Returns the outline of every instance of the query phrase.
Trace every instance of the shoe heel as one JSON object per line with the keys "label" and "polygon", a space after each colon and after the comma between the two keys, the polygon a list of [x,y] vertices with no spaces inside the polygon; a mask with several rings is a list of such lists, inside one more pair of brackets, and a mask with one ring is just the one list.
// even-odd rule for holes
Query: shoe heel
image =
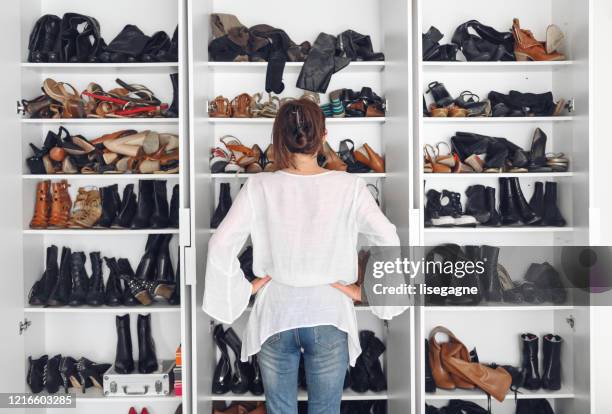
{"label": "shoe heel", "polygon": [[520,52],[516,52],[515,50],[515,53],[516,61],[530,61],[531,59],[528,55]]}

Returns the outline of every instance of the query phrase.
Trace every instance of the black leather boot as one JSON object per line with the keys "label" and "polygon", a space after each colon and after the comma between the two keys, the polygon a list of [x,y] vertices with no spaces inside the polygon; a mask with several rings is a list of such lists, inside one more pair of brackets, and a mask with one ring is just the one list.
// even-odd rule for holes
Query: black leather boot
{"label": "black leather boot", "polygon": [[132,346],[130,324],[130,314],[126,314],[122,316],[118,315],[116,317],[117,345],[114,365],[115,371],[120,374],[131,374],[134,370],[134,363],[132,350]]}
{"label": "black leather boot", "polygon": [[539,362],[538,358],[539,346],[539,339],[536,335],[529,333],[521,334],[522,348],[522,365],[523,387],[529,390],[538,390],[541,386],[541,378],[539,372]]}
{"label": "black leather boot", "polygon": [[180,289],[180,247],[177,255],[177,263],[175,277],[174,281],[175,289],[172,295],[168,300],[169,304],[174,306],[176,305],[180,305],[181,301]]}
{"label": "black leather boot", "polygon": [[563,340],[559,335],[548,334],[543,337],[543,356],[544,360],[543,365],[542,388],[555,391],[561,389],[561,348]]}
{"label": "black leather boot", "polygon": [[251,358],[251,363],[253,374],[251,384],[249,390],[253,395],[259,396],[264,394],[263,381],[261,375],[261,371],[259,366],[258,361],[257,355],[253,355]]}
{"label": "black leather boot", "polygon": [[47,355],[43,355],[40,359],[33,359],[30,355],[28,358],[28,369],[26,381],[32,393],[36,394],[41,392],[44,388],[44,369],[47,365],[48,357]]}
{"label": "black leather boot", "polygon": [[170,205],[169,220],[169,227],[176,228],[180,227],[179,226],[179,184],[175,184],[173,188],[172,193]]}
{"label": "black leather boot", "polygon": [[160,245],[165,235],[155,234],[150,234],[147,239],[145,250],[145,252],[142,257],[136,271],[136,278],[143,280],[154,280],[156,277],[156,260]]}
{"label": "black leather boot", "polygon": [[154,208],[154,180],[140,180],[139,185],[138,200],[136,213],[132,221],[131,227],[134,229],[141,229],[149,227]]}
{"label": "black leather boot", "polygon": [[502,298],[502,291],[497,268],[500,249],[498,247],[483,245],[481,248],[482,260],[484,264],[484,277],[480,279],[485,282],[483,291],[485,300],[489,302],[499,302]]}
{"label": "black leather boot", "polygon": [[451,139],[451,144],[453,151],[457,153],[461,161],[465,162],[472,156],[482,156],[482,154],[486,154],[491,138],[487,136],[468,132],[457,132]]}
{"label": "black leather boot", "polygon": [[60,361],[59,368],[62,384],[66,393],[68,393],[70,387],[74,387],[78,381],[77,378],[78,374],[76,365],[77,361],[71,357],[62,357]]}
{"label": "black leather boot", "polygon": [[232,328],[228,328],[223,335],[223,342],[233,351],[235,358],[232,378],[231,391],[236,394],[243,394],[247,392],[251,386],[252,376],[251,368],[249,364],[241,361],[241,350],[242,344],[240,339],[236,333],[234,332]]}
{"label": "black leather boot", "polygon": [[425,339],[425,348],[424,352],[425,366],[425,393],[432,393],[436,391],[436,384],[433,377],[429,360],[429,343],[427,339]]}
{"label": "black leather boot", "polygon": [[102,261],[100,257],[100,252],[90,252],[90,260],[92,271],[92,275],[89,284],[89,288],[86,299],[86,303],[91,306],[102,306],[105,302],[105,294],[102,270]]}
{"label": "black leather boot", "polygon": [[512,197],[516,206],[522,222],[527,225],[531,225],[541,220],[541,217],[534,213],[527,202],[522,192],[519,181],[518,177],[509,178],[511,189]]}
{"label": "black leather boot", "polygon": [[118,191],[118,185],[114,183],[113,185],[101,188],[100,195],[101,195],[102,215],[97,224],[99,227],[108,228],[112,225],[121,207],[121,200]]}
{"label": "black leather boot", "polygon": [[567,296],[567,291],[563,284],[559,272],[551,265],[547,262],[541,263],[543,264],[532,263],[528,269],[524,277],[526,281],[532,283],[535,288],[535,295],[539,302],[551,302],[558,305],[565,303]]}
{"label": "black leather boot", "polygon": [[72,289],[68,303],[69,306],[80,306],[84,304],[87,297],[89,286],[89,279],[86,272],[85,267],[86,255],[82,252],[74,252],[71,256],[71,267]]}
{"label": "black leather boot", "polygon": [[557,182],[546,182],[545,186],[544,205],[544,215],[541,224],[545,226],[563,227],[567,224],[560,211],[557,205]]}
{"label": "black leather boot", "polygon": [[488,221],[482,224],[486,226],[491,226],[496,227],[501,226],[501,218],[500,214],[497,209],[496,205],[495,188],[491,187],[486,187],[485,190],[486,208],[490,215]]}
{"label": "black leather boot", "polygon": [[83,394],[87,388],[94,386],[102,391],[103,385],[103,375],[111,366],[111,364],[102,363],[100,364],[93,362],[83,357],[77,361],[77,367]]}
{"label": "black leather boot", "polygon": [[63,306],[67,304],[71,293],[72,283],[70,266],[71,260],[71,249],[63,246],[58,277],[55,284],[52,289],[47,302],[47,305],[52,306]]}
{"label": "black leather boot", "polygon": [[226,344],[223,340],[224,332],[222,324],[217,324],[214,329],[213,334],[214,341],[218,348],[221,354],[214,371],[212,382],[212,394],[224,394],[230,391],[231,385],[232,372],[231,371],[231,363]]}
{"label": "black leather boot", "polygon": [[478,272],[478,267],[476,267],[476,263],[482,261],[482,252],[480,246],[472,245],[465,245],[465,254],[462,253],[461,248],[457,246],[458,253],[456,256],[458,260],[474,263],[474,268],[472,273],[465,272],[464,277],[457,277],[453,276],[451,279],[451,286],[458,287],[475,287],[478,292],[475,294],[466,294],[459,297],[452,297],[447,298],[448,303],[460,306],[469,305],[474,306],[480,303],[483,297],[484,284],[483,282],[484,272]]}
{"label": "black leather boot", "polygon": [[58,354],[51,358],[49,358],[44,369],[44,383],[46,391],[50,394],[53,394],[59,391],[62,381],[59,369],[61,355]]}
{"label": "black leather boot", "polygon": [[153,185],[153,212],[150,218],[150,224],[151,228],[158,229],[168,227],[169,219],[169,210],[167,194],[166,180],[154,180]]}
{"label": "black leather boot", "polygon": [[169,244],[173,236],[171,233],[166,235],[161,235],[161,239],[159,247],[157,254],[156,267],[157,267],[156,276],[155,280],[161,282],[168,284],[172,284],[175,283],[175,279],[171,261],[169,248]]}
{"label": "black leather boot", "polygon": [[39,18],[34,27],[30,35],[29,42],[29,47],[28,62],[39,63],[47,62],[54,63],[59,61],[59,55],[54,51],[60,31],[61,19],[57,16],[48,14]]}
{"label": "black leather boot", "polygon": [[492,141],[494,142],[489,143],[485,160],[484,169],[485,172],[501,172],[505,166],[509,156],[509,152],[507,147],[504,143],[497,140]]}
{"label": "black leather boot", "polygon": [[[126,275],[129,278],[135,278],[134,272],[128,260],[124,258],[120,258],[116,263],[117,267],[116,272],[120,279],[122,275]],[[128,286],[127,282],[124,281],[123,292],[123,304],[126,306],[133,306],[140,305],[140,303],[132,293]]]}
{"label": "black leather boot", "polygon": [[487,207],[485,191],[485,187],[479,184],[470,186],[466,191],[466,194],[468,198],[466,205],[465,213],[474,217],[481,224],[485,224],[490,220],[491,216],[490,210]]}
{"label": "black leather boot", "polygon": [[123,294],[122,290],[121,281],[117,272],[117,266],[115,258],[111,258],[105,257],[104,259],[110,271],[106,284],[105,297],[105,301],[106,305],[111,306],[120,306],[123,301]]}
{"label": "black leather boot", "polygon": [[129,228],[136,213],[137,207],[137,203],[136,196],[134,193],[134,184],[128,184],[124,187],[122,200],[121,205],[117,214],[112,224],[112,228]]}
{"label": "black leather boot", "polygon": [[230,191],[230,183],[221,183],[220,186],[219,201],[217,207],[214,212],[210,223],[212,229],[217,228],[231,208],[232,202]]}
{"label": "black leather boot", "polygon": [[518,223],[520,219],[516,202],[512,194],[510,179],[508,178],[499,178],[500,190],[500,203],[501,225],[510,225]]}
{"label": "black leather boot", "polygon": [[28,304],[35,306],[41,306],[46,304],[49,298],[50,293],[57,282],[59,272],[58,263],[58,249],[56,245],[52,245],[46,248],[46,266],[41,279],[35,282],[30,291],[29,295]]}
{"label": "black leather boot", "polygon": [[141,315],[140,313],[138,316],[137,324],[139,347],[138,371],[143,374],[147,374],[156,371],[158,368],[157,355],[156,357],[155,346],[151,332],[151,314]]}
{"label": "black leather boot", "polygon": [[169,108],[164,112],[164,116],[170,118],[178,118],[179,114],[179,77],[178,73],[173,73],[169,75],[172,84],[173,92],[173,99],[171,104]]}
{"label": "black leather boot", "polygon": [[[537,181],[534,186],[534,190],[531,198],[529,202],[529,205],[533,212],[540,217],[543,217],[545,212],[544,203],[544,185],[541,181]],[[541,220],[532,224],[541,224],[542,222]]]}
{"label": "black leather boot", "polygon": [[364,349],[362,345],[362,354],[358,357],[361,358],[366,370],[368,378],[369,388],[372,391],[379,392],[387,389],[387,382],[380,363],[379,357],[385,352],[386,348],[383,342],[375,336],[373,332],[364,330],[360,332],[360,343],[362,342],[366,345]]}

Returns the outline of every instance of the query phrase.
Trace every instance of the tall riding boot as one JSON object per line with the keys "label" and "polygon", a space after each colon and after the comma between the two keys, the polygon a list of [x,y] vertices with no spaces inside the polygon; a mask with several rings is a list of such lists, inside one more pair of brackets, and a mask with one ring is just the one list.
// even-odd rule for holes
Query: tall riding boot
{"label": "tall riding boot", "polygon": [[36,190],[36,200],[34,212],[32,219],[30,223],[30,228],[35,229],[44,229],[48,227],[48,223],[50,204],[50,198],[49,194],[50,184],[49,180],[38,182]]}
{"label": "tall riding boot", "polygon": [[538,390],[541,385],[541,378],[539,372],[539,362],[538,358],[539,346],[539,339],[536,335],[529,333],[521,334],[522,346],[522,365],[523,387],[529,390]]}
{"label": "tall riding boot", "polygon": [[174,277],[174,273],[170,257],[169,244],[173,236],[171,233],[166,235],[161,235],[161,239],[159,247],[157,254],[157,269],[156,276],[155,280],[169,284],[175,283]]}
{"label": "tall riding boot", "polygon": [[[542,218],[543,218],[545,213],[544,200],[544,184],[539,181],[535,182],[534,191],[530,200],[529,205],[535,214]],[[542,224],[542,220],[539,221],[532,224]]]}
{"label": "tall riding boot", "polygon": [[214,329],[213,334],[214,341],[218,348],[221,354],[214,371],[212,382],[212,394],[224,394],[230,391],[232,374],[230,357],[225,343],[223,340],[224,332],[222,324],[217,324]]}
{"label": "tall riding boot", "polygon": [[173,187],[170,205],[169,220],[169,227],[176,228],[180,227],[179,226],[179,185],[177,184]]}
{"label": "tall riding boot", "polygon": [[230,183],[221,183],[220,186],[219,201],[217,207],[214,212],[210,222],[211,228],[217,228],[231,208],[232,202],[230,191]]}
{"label": "tall riding boot", "polygon": [[121,207],[121,200],[118,191],[118,184],[114,184],[100,189],[102,209],[102,216],[98,222],[99,227],[109,228],[113,223],[119,212]]}
{"label": "tall riding boot", "polygon": [[546,226],[550,226],[561,227],[566,225],[566,221],[563,217],[557,205],[557,182],[546,182],[545,186],[544,205],[544,216],[542,220],[542,225]]}
{"label": "tall riding boot", "polygon": [[177,254],[177,263],[174,281],[175,289],[172,295],[168,300],[169,305],[180,305],[181,301],[180,290],[180,248]]}
{"label": "tall riding boot", "polygon": [[486,208],[490,215],[488,221],[482,224],[486,226],[495,226],[493,227],[501,226],[501,217],[496,207],[495,188],[491,187],[486,187],[485,190]]}
{"label": "tall riding boot", "polygon": [[58,277],[56,283],[51,292],[47,304],[50,306],[63,306],[67,304],[71,295],[72,284],[71,273],[71,249],[63,246]]}
{"label": "tall riding boot", "polygon": [[235,356],[233,375],[232,378],[231,391],[236,394],[245,394],[249,389],[251,381],[251,366],[247,363],[241,362],[241,350],[242,344],[240,339],[236,333],[234,332],[232,328],[228,328],[223,335],[223,341],[233,352]]}
{"label": "tall riding boot", "polygon": [[112,228],[129,228],[136,213],[137,207],[137,203],[136,196],[134,193],[134,184],[128,184],[124,187],[122,201],[119,209],[117,214],[112,223]]}
{"label": "tall riding boot", "polygon": [[70,306],[79,306],[84,304],[87,297],[89,286],[89,279],[86,272],[85,267],[86,255],[82,252],[74,252],[71,256],[71,266],[72,290],[68,304]]}
{"label": "tall riding boot", "polygon": [[49,298],[51,292],[57,282],[59,270],[58,267],[58,249],[56,245],[52,245],[46,248],[46,266],[41,279],[35,282],[30,291],[29,295],[28,304],[36,306],[41,306],[46,304]]}
{"label": "tall riding boot", "polygon": [[134,363],[132,350],[132,346],[130,324],[130,314],[126,314],[122,316],[118,315],[116,317],[117,345],[114,367],[116,372],[120,374],[131,374],[134,370]]}
{"label": "tall riding boot", "polygon": [[561,387],[561,348],[563,340],[560,336],[551,334],[544,335],[543,346],[543,354],[544,360],[543,365],[542,388],[549,390],[559,390]]}
{"label": "tall riding boot", "polygon": [[105,295],[102,268],[102,261],[100,256],[100,252],[90,252],[90,260],[92,271],[92,275],[89,284],[89,290],[86,299],[86,303],[91,306],[102,306],[105,302]]}
{"label": "tall riding boot", "polygon": [[541,217],[534,213],[527,202],[522,192],[520,185],[519,179],[517,177],[509,178],[511,187],[511,191],[512,197],[517,208],[522,222],[527,225],[531,225],[541,220]]}
{"label": "tall riding boot", "polygon": [[141,315],[140,313],[138,316],[137,324],[139,347],[138,371],[141,373],[146,374],[156,371],[158,368],[158,364],[155,350],[155,346],[151,332],[151,314]]}
{"label": "tall riding boot", "polygon": [[154,180],[140,180],[139,185],[138,200],[136,214],[133,219],[131,227],[135,229],[149,228],[150,224],[150,220],[153,213],[154,205]]}
{"label": "tall riding boot", "polygon": [[520,219],[515,199],[512,195],[511,184],[509,178],[499,178],[500,190],[500,207],[501,221],[502,225],[510,225],[518,223]]}
{"label": "tall riding boot", "polygon": [[167,194],[166,180],[155,180],[153,183],[153,212],[150,219],[150,227],[156,229],[168,227],[169,219],[169,210]]}
{"label": "tall riding boot", "polygon": [[136,271],[136,278],[144,280],[155,280],[156,276],[156,259],[159,249],[161,241],[164,239],[165,235],[155,234],[150,234],[147,239],[145,251],[140,261]]}
{"label": "tall riding boot", "polygon": [[499,302],[502,298],[502,291],[497,268],[500,249],[497,247],[484,245],[481,247],[482,259],[484,266],[484,271],[485,277],[482,279],[486,282],[483,291],[485,299],[489,302]]}
{"label": "tall riding boot", "polygon": [[120,306],[122,303],[123,294],[122,290],[121,281],[117,272],[117,266],[115,258],[111,258],[105,257],[104,259],[110,271],[106,284],[105,299],[106,305],[111,306]]}
{"label": "tall riding boot", "polygon": [[[125,275],[130,278],[134,278],[135,276],[134,272],[128,260],[124,258],[119,258],[117,261],[117,275],[121,278],[122,275]],[[126,282],[124,280],[123,295],[123,304],[126,306],[133,306],[140,305],[140,302],[136,298],[131,292]]]}
{"label": "tall riding boot", "polygon": [[368,377],[369,387],[371,391],[379,392],[387,389],[386,377],[383,372],[379,357],[385,352],[386,348],[383,342],[375,336],[373,332],[364,330],[360,332],[360,343],[363,335],[366,346],[359,358],[361,358],[366,369]]}

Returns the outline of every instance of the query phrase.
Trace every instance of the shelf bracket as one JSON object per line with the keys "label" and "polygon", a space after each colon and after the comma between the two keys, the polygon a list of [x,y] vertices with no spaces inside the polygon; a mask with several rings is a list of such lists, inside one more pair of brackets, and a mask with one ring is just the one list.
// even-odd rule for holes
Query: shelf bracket
{"label": "shelf bracket", "polygon": [[19,322],[18,326],[19,328],[19,335],[23,335],[24,332],[30,327],[32,323],[29,319],[25,318],[24,319],[24,320]]}

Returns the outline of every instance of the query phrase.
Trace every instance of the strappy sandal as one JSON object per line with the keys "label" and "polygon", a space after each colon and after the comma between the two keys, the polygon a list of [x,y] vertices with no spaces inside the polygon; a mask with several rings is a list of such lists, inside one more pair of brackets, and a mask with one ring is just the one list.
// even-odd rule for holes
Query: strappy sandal
{"label": "strappy sandal", "polygon": [[441,108],[436,106],[433,102],[430,106],[429,113],[431,117],[448,117],[449,115],[449,108],[447,107],[443,107]]}
{"label": "strappy sandal", "polygon": [[161,105],[161,101],[157,98],[151,90],[145,86],[140,84],[128,84],[117,77],[116,83],[131,93],[126,96],[126,99],[131,100],[138,101],[138,103],[143,104],[149,106],[157,106]]}
{"label": "strappy sandal", "polygon": [[250,95],[243,93],[234,98],[231,102],[232,113],[232,117],[237,118],[250,118],[253,116],[251,112],[251,105],[252,99]]}
{"label": "strappy sandal", "polygon": [[[58,102],[62,105],[62,117],[67,118],[85,118],[86,116],[84,105],[82,100],[81,100],[77,91],[73,86],[67,83],[58,82],[48,77],[43,83],[43,89],[46,94],[54,100]],[[72,90],[72,94],[66,90],[65,86],[68,86]]]}
{"label": "strappy sandal", "polygon": [[235,158],[237,164],[242,167],[246,167],[251,164],[258,161],[254,154],[253,150],[245,146],[235,137],[231,135],[226,135],[219,139],[232,154]]}
{"label": "strappy sandal", "polygon": [[230,103],[228,99],[220,95],[216,97],[213,101],[209,102],[208,111],[209,117],[224,118],[228,118],[232,116],[232,111]]}
{"label": "strappy sandal", "polygon": [[309,91],[304,91],[303,95],[299,98],[302,99],[306,99],[310,100],[318,105],[320,104],[320,97],[318,93]]}
{"label": "strappy sandal", "polygon": [[546,165],[551,168],[553,172],[567,172],[569,168],[569,160],[564,153],[546,153]]}
{"label": "strappy sandal", "polygon": [[267,102],[263,103],[262,108],[259,115],[260,117],[269,118],[275,118],[278,113],[280,106],[280,100],[278,96],[273,96],[270,94]]}
{"label": "strappy sandal", "polygon": [[[448,143],[444,142],[440,142],[436,144],[436,162],[440,164],[445,165],[451,168],[455,167],[456,162],[455,158],[452,153],[452,151]],[[447,150],[447,154],[443,155],[440,149],[440,145],[446,146]]]}
{"label": "strappy sandal", "polygon": [[450,166],[442,164],[437,162],[438,155],[436,150],[429,144],[425,144],[424,149],[424,156],[427,163],[431,164],[433,173],[449,173],[452,171]]}
{"label": "strappy sandal", "polygon": [[261,162],[262,156],[262,151],[260,147],[256,144],[252,146],[252,149],[253,155],[257,161],[254,162],[250,164],[246,167],[246,172],[249,173],[259,173],[263,171],[263,168],[260,162]]}

